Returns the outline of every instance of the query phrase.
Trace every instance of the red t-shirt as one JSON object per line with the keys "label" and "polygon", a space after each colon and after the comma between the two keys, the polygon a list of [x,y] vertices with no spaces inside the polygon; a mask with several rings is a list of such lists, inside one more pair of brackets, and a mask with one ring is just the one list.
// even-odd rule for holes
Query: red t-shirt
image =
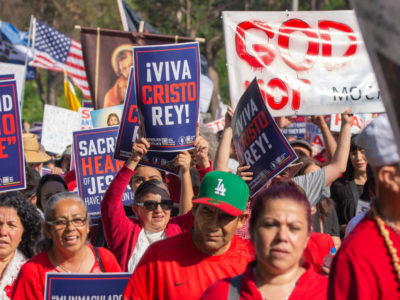
{"label": "red t-shirt", "polygon": [[312,232],[309,239],[306,249],[304,250],[303,257],[304,261],[311,264],[315,272],[320,273],[322,272],[321,267],[322,267],[324,258],[330,253],[331,248],[335,246],[332,237],[328,234]]}
{"label": "red t-shirt", "polygon": [[152,244],[147,250],[129,281],[124,294],[124,299],[199,299],[208,286],[220,279],[237,275],[244,271],[248,263],[254,259],[254,248],[251,243],[243,240],[236,236],[232,238],[230,247],[224,254],[215,256],[206,255],[198,250],[193,244],[190,231]]}
{"label": "red t-shirt", "polygon": [[[313,268],[306,264],[306,270],[298,280],[296,285],[289,297],[288,300],[301,300],[305,299],[310,300],[320,300],[327,299],[328,279],[325,277],[314,272]],[[253,269],[255,265],[255,262],[251,262],[242,276],[240,290],[240,300],[263,300],[262,296],[255,284],[255,280],[256,280]],[[227,278],[216,282],[215,284],[211,285],[203,295],[201,299],[225,300],[228,299],[228,294],[231,278]]]}
{"label": "red t-shirt", "polygon": [[[59,272],[50,261],[46,250],[34,257],[25,264],[23,265],[13,288],[12,299],[17,299],[26,300],[37,299],[44,300],[45,280],[45,274],[48,272]],[[121,269],[114,256],[111,252],[103,248],[98,248],[102,263],[106,272],[121,272]],[[102,273],[99,263],[96,259],[90,273]],[[95,254],[92,246],[88,245],[92,250],[94,256]]]}
{"label": "red t-shirt", "polygon": [[[400,299],[400,285],[397,281],[391,261],[388,250],[376,224],[377,223],[366,216],[357,226],[344,240],[341,247],[335,256],[330,273],[329,282],[329,291],[328,295],[329,299],[387,299]],[[391,240],[399,256],[400,250],[400,237],[390,228],[386,226],[389,231]]]}

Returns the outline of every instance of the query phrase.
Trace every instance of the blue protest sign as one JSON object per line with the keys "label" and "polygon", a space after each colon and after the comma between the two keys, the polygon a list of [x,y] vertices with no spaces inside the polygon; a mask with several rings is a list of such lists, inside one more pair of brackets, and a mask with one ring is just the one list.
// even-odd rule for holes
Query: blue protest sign
{"label": "blue protest sign", "polygon": [[63,299],[93,299],[116,300],[120,300],[131,275],[130,273],[93,273],[89,274],[73,273],[46,273],[45,292],[44,300]]}
{"label": "blue protest sign", "polygon": [[26,186],[25,177],[24,156],[23,152],[22,133],[21,123],[17,92],[16,82],[14,79],[9,81],[0,81],[0,167],[0,192],[14,190],[24,189]]}
{"label": "blue protest sign", "polygon": [[[74,132],[73,135],[73,154],[75,161],[75,168],[77,180],[78,192],[87,205],[89,214],[94,225],[100,215],[100,203],[106,190],[114,177],[124,164],[124,162],[113,159],[115,145],[118,127],[113,126],[111,127],[99,128]],[[133,195],[129,187],[124,191],[123,201],[124,205],[130,205],[133,201]]]}
{"label": "blue protest sign", "polygon": [[131,155],[133,142],[138,139],[139,117],[137,106],[135,85],[133,68],[131,67],[130,73],[128,81],[128,86],[127,91],[125,97],[124,106],[119,129],[114,157],[121,160],[127,160]]}
{"label": "blue protest sign", "polygon": [[173,174],[177,176],[179,175],[179,167],[175,167],[173,164],[173,159],[180,153],[174,152],[166,152],[152,151],[148,151],[146,154],[139,163],[139,165],[143,165],[153,167]]}
{"label": "blue protest sign", "polygon": [[165,151],[179,151],[191,149],[196,136],[196,126],[198,118],[200,71],[199,48],[198,43],[184,43],[182,44],[175,44],[152,46],[142,46],[133,48],[138,109],[141,116],[140,120],[143,124],[144,135],[150,143],[150,150]]}
{"label": "blue protest sign", "polygon": [[306,117],[304,116],[298,116],[292,121],[293,122],[282,131],[285,136],[289,136],[287,135],[293,136],[297,139],[303,139],[305,138],[306,130]]}
{"label": "blue protest sign", "polygon": [[11,80],[15,79],[15,78],[14,74],[0,74],[0,80]]}
{"label": "blue protest sign", "polygon": [[240,163],[245,165],[250,166],[249,172],[253,172],[254,176],[252,180],[248,182],[251,198],[266,185],[267,181],[276,176],[295,160],[297,156],[283,135],[268,111],[263,99],[256,80],[254,79],[240,99],[235,111],[232,119],[233,137],[234,144]]}

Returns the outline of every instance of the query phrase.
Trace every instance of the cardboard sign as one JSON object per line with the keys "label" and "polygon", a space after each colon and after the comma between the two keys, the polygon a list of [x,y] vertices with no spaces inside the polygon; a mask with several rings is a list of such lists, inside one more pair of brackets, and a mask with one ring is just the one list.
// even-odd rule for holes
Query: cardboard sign
{"label": "cardboard sign", "polygon": [[76,273],[53,273],[46,273],[45,290],[44,300],[51,300],[90,299],[113,300],[120,300],[131,275],[130,273],[92,273],[88,274]]}
{"label": "cardboard sign", "polygon": [[233,137],[234,146],[240,163],[244,165],[250,166],[249,172],[253,172],[254,176],[248,184],[250,191],[251,198],[266,185],[267,181],[276,176],[295,160],[297,156],[283,135],[272,117],[269,113],[265,105],[259,87],[255,78],[239,101],[232,119]]}
{"label": "cardboard sign", "polygon": [[[89,215],[94,225],[100,216],[100,203],[106,190],[114,177],[124,164],[124,162],[113,159],[114,151],[118,128],[114,126],[112,127],[100,128],[74,132],[73,137],[74,137],[73,154],[75,161],[75,168],[77,180],[78,192],[80,196],[85,202],[88,208]],[[124,191],[123,201],[124,205],[130,205],[133,201],[133,195],[129,187]]]}
{"label": "cardboard sign", "polygon": [[150,144],[150,150],[165,151],[179,151],[191,149],[196,137],[196,126],[198,118],[199,104],[200,71],[199,48],[198,43],[185,43],[182,44],[134,47],[133,50],[138,107],[145,136]]}
{"label": "cardboard sign", "polygon": [[80,129],[80,117],[79,113],[71,110],[59,107],[46,104],[44,110],[43,125],[42,129],[41,144],[45,147],[46,151],[49,151],[58,154],[62,154],[66,147],[72,144],[72,132]]}
{"label": "cardboard sign", "polygon": [[351,107],[353,113],[364,112],[384,112],[377,84],[355,16],[353,11],[307,11],[265,12],[241,11],[239,12],[223,12],[223,20],[231,103],[234,108],[240,97],[252,79],[257,76],[261,92],[269,110],[273,116],[326,114],[341,113],[347,108]]}
{"label": "cardboard sign", "polygon": [[24,157],[23,151],[22,132],[19,105],[18,100],[16,80],[0,81],[0,168],[0,192],[23,189],[26,187]]}
{"label": "cardboard sign", "polygon": [[81,122],[80,123],[81,126],[80,127],[81,130],[87,129],[91,129],[93,128],[93,124],[92,122],[90,112],[94,109],[92,108],[80,107],[78,110],[78,114],[79,112]]}
{"label": "cardboard sign", "polygon": [[114,157],[121,160],[127,160],[131,155],[133,142],[139,138],[138,129],[139,131],[139,116],[137,106],[136,97],[135,82],[133,76],[133,68],[131,68],[128,83],[128,87],[124,102],[124,106],[122,114],[120,127],[119,129],[116,147]]}

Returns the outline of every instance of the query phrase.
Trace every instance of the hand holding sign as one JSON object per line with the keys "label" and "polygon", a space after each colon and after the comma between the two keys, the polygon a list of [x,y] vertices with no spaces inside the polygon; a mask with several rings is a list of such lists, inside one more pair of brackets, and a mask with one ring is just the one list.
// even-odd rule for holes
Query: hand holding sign
{"label": "hand holding sign", "polygon": [[191,156],[189,152],[187,151],[181,151],[174,159],[174,164],[176,167],[180,167],[180,171],[181,173],[188,172],[190,171],[191,161]]}
{"label": "hand holding sign", "polygon": [[194,160],[198,167],[202,168],[202,169],[206,168],[210,166],[208,154],[209,144],[203,137],[199,135],[198,131],[197,129],[196,139],[194,143],[194,148],[195,146],[194,153]]}
{"label": "hand holding sign", "polygon": [[[139,162],[147,152],[150,147],[150,145],[147,140],[143,137],[141,137],[138,141],[133,143],[132,148],[132,153],[128,161],[127,162],[127,166],[133,170]],[[132,166],[134,167],[132,169],[131,165]]]}

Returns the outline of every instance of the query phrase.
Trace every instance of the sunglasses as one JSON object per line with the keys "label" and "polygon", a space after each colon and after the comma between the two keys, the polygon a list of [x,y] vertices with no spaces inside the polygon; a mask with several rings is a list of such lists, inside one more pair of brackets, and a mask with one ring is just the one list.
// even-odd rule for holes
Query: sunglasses
{"label": "sunglasses", "polygon": [[144,206],[146,210],[151,211],[153,211],[157,209],[158,205],[160,205],[163,210],[171,210],[173,206],[173,201],[171,200],[163,200],[160,202],[158,202],[154,200],[148,200],[144,202],[135,203],[136,206]]}

